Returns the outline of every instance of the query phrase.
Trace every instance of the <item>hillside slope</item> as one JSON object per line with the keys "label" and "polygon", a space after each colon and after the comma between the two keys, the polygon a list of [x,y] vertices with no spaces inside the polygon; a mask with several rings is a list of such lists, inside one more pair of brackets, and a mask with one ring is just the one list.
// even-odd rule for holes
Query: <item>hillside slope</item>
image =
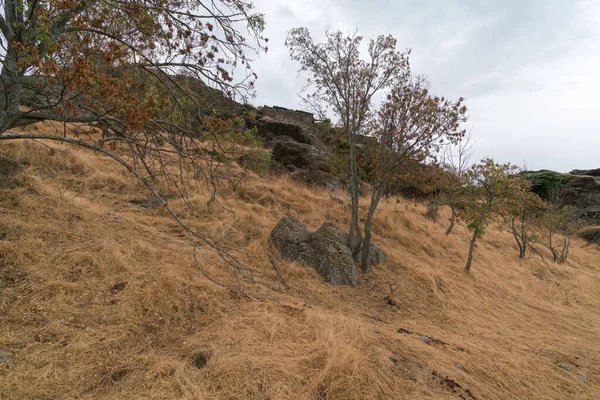
{"label": "hillside slope", "polygon": [[[0,188],[0,347],[13,361],[0,364],[0,399],[424,399],[566,399],[600,399],[600,251],[575,239],[571,258],[566,264],[546,266],[540,259],[519,260],[511,235],[500,228],[491,229],[479,244],[471,275],[463,273],[469,235],[463,225],[446,238],[443,223],[436,225],[424,217],[425,206],[395,198],[384,200],[374,222],[374,240],[386,253],[386,263],[378,266],[355,288],[324,285],[312,269],[277,258],[277,262],[291,289],[284,292],[272,289],[278,280],[269,260],[268,234],[280,218],[289,213],[314,230],[327,220],[346,228],[350,209],[344,195],[306,187],[276,176],[251,177],[226,204],[231,210],[207,205],[202,193],[191,196],[192,210],[173,203],[189,222],[217,243],[246,249],[253,272],[243,283],[254,301],[208,282],[193,266],[191,245],[165,211],[149,201],[147,192],[124,170],[106,158],[70,147],[23,142],[0,145],[0,153],[21,163]],[[390,284],[395,285],[396,307],[386,302]],[[205,269],[215,276],[227,276],[227,272],[206,264]]]}

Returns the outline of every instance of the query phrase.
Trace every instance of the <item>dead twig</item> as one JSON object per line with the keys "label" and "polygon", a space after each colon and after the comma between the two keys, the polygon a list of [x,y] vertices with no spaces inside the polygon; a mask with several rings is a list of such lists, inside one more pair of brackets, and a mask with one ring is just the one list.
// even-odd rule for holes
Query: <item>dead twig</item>
{"label": "dead twig", "polygon": [[397,308],[398,304],[395,298],[395,293],[396,285],[394,284],[389,283],[389,294],[385,297],[386,303]]}
{"label": "dead twig", "polygon": [[365,317],[370,318],[379,322],[381,322],[385,324],[390,325],[390,323],[384,320],[377,317],[366,314],[360,314],[360,315]]}
{"label": "dead twig", "polygon": [[535,253],[539,256],[544,263],[548,270],[555,276],[557,276],[557,274],[551,269],[549,264],[543,256],[538,250],[538,249],[533,246],[532,244],[528,243],[529,248]]}
{"label": "dead twig", "polygon": [[276,273],[282,284],[286,290],[289,290],[290,288],[286,281],[282,275],[279,269],[276,261],[275,258],[271,252],[269,252],[269,257],[272,265]]}

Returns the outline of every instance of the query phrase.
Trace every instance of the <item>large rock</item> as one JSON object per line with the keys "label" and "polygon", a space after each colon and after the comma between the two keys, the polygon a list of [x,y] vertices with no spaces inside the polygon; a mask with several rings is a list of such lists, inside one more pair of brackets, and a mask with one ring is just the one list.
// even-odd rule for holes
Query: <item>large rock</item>
{"label": "large rock", "polygon": [[334,285],[346,285],[355,286],[358,282],[356,267],[349,248],[344,244],[329,240],[317,233],[312,233],[308,242],[307,251],[303,254],[302,261],[312,266],[322,277],[324,281]]}
{"label": "large rock", "polygon": [[345,187],[345,183],[338,177],[332,174],[330,166],[328,162],[326,153],[308,144],[300,143],[287,139],[280,138],[276,140],[272,153],[272,169],[277,170],[283,170],[290,174],[293,179],[304,182],[311,185],[326,187],[333,190],[339,190]]}
{"label": "large rock", "polygon": [[294,218],[289,216],[284,216],[275,227],[271,233],[270,240],[284,258],[292,260],[296,260],[302,258],[302,254],[306,252],[307,243],[310,237],[310,233],[307,229],[301,222]]}
{"label": "large rock", "polygon": [[[329,222],[322,225],[316,233],[320,233],[324,237],[347,245],[349,240],[349,234],[332,223]],[[385,257],[383,251],[377,246],[371,243],[369,252],[368,263],[370,265],[381,263],[385,262]],[[362,248],[359,252],[357,259],[358,261],[362,260]]]}
{"label": "large rock", "polygon": [[561,201],[566,205],[574,206],[581,210],[582,214],[592,218],[600,220],[600,169],[595,169],[591,170],[573,170],[569,174],[565,174],[547,170],[535,171],[530,172],[530,174],[537,175],[543,175],[546,177],[538,184],[539,188],[536,192],[534,184],[534,191],[542,196],[549,189],[544,189],[544,186],[548,186],[554,183],[563,184],[564,191]]}
{"label": "large rock", "polygon": [[[280,220],[273,230],[270,237],[271,241],[283,257],[292,261],[302,262],[310,265],[320,274],[324,281],[334,285],[356,285],[358,280],[355,263],[347,243],[348,239],[348,234],[332,223],[325,223],[316,232],[309,232],[301,222],[294,218],[287,216]],[[377,263],[385,261],[382,250],[376,246],[372,245],[369,258],[369,263]]]}
{"label": "large rock", "polygon": [[295,169],[289,174],[293,179],[299,181],[304,182],[312,186],[318,186],[325,187],[331,190],[343,190],[347,186],[345,182],[337,176],[336,176],[331,173],[313,169]]}
{"label": "large rock", "polygon": [[571,175],[576,175],[591,176],[600,177],[600,168],[596,169],[586,170],[577,170],[579,169],[574,170],[569,173]]}
{"label": "large rock", "polygon": [[272,167],[275,170],[283,170],[291,175],[293,179],[315,186],[323,186],[333,190],[339,190],[345,188],[345,183],[339,178],[331,173],[331,168],[327,160],[327,154],[313,146],[304,143],[300,143],[287,139],[280,138],[276,140],[271,157]]}
{"label": "large rock", "polygon": [[277,170],[283,170],[290,174],[293,179],[312,185],[326,187],[332,190],[342,190],[346,185],[344,181],[332,173],[330,165],[328,162],[326,152],[308,144],[295,142],[287,138],[277,138],[272,151],[272,169]]}
{"label": "large rock", "polygon": [[302,223],[294,218],[287,216],[280,220],[271,233],[270,240],[283,257],[289,260],[309,264],[320,274],[324,281],[333,285],[349,285],[353,286],[357,284],[357,278],[356,267],[349,249],[346,245],[322,236],[319,232],[310,233]]}
{"label": "large rock", "polygon": [[269,144],[273,143],[278,137],[288,137],[299,143],[310,144],[312,143],[310,136],[304,132],[301,126],[285,122],[274,120],[270,118],[261,118],[257,123],[258,135],[262,138]]}
{"label": "large rock", "polygon": [[327,162],[326,154],[315,147],[308,144],[300,143],[290,140],[281,139],[275,142],[272,153],[272,161],[279,164],[291,172],[297,169],[316,170],[326,172],[330,172],[330,168]]}

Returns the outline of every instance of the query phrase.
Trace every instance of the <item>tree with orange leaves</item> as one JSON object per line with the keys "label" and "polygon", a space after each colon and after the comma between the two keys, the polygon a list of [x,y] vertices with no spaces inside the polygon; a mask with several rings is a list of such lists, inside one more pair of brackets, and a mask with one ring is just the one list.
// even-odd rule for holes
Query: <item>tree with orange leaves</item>
{"label": "tree with orange leaves", "polygon": [[408,75],[405,79],[399,81],[391,89],[372,123],[372,131],[379,140],[378,149],[372,158],[372,166],[369,179],[373,186],[369,210],[365,221],[363,247],[361,266],[364,273],[368,272],[368,255],[370,247],[371,229],[372,221],[380,200],[387,187],[393,183],[410,163],[425,163],[434,161],[443,146],[457,143],[463,138],[465,131],[460,125],[466,121],[467,108],[462,97],[455,101],[431,94],[425,77]]}
{"label": "tree with orange leaves", "polygon": [[[214,124],[205,123],[204,100],[213,87],[231,97],[252,94],[256,76],[251,67],[252,55],[266,50],[267,39],[263,37],[264,17],[255,11],[251,2],[242,0],[2,0],[0,18],[0,140],[41,139],[68,143],[103,153],[120,163],[146,185],[188,233],[196,246],[200,243],[214,247],[221,259],[232,265],[240,264],[232,255],[183,223],[150,183],[159,177],[166,178],[183,193],[181,166],[185,165],[214,185],[214,171],[206,167],[206,153],[194,139],[200,134],[212,135],[212,139],[219,141]],[[42,134],[14,130],[39,121],[57,121],[63,123],[64,131]],[[84,131],[77,138],[67,134],[66,124],[98,128]],[[178,158],[174,168],[164,161],[166,156]],[[109,151],[119,143],[126,154]]]}

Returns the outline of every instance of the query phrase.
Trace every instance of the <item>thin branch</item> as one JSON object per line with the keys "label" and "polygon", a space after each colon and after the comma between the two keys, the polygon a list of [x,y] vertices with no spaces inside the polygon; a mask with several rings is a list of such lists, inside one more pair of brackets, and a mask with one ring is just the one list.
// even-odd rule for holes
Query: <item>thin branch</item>
{"label": "thin branch", "polygon": [[148,180],[126,161],[117,155],[96,144],[92,144],[76,139],[59,136],[27,134],[12,133],[8,132],[0,136],[0,141],[9,140],[21,140],[26,139],[55,141],[74,145],[101,153],[111,158],[116,161],[124,167],[138,179],[154,196],[183,230],[187,233],[194,246],[194,261],[197,268],[204,276],[212,282],[222,287],[238,291],[249,298],[252,298],[242,290],[238,280],[238,286],[223,283],[216,280],[209,276],[200,265],[197,256],[197,250],[199,246],[198,240],[215,250],[220,259],[233,268],[237,280],[237,275],[236,270],[245,266],[227,250],[215,244],[206,237],[194,230],[181,219],[174,211]]}

